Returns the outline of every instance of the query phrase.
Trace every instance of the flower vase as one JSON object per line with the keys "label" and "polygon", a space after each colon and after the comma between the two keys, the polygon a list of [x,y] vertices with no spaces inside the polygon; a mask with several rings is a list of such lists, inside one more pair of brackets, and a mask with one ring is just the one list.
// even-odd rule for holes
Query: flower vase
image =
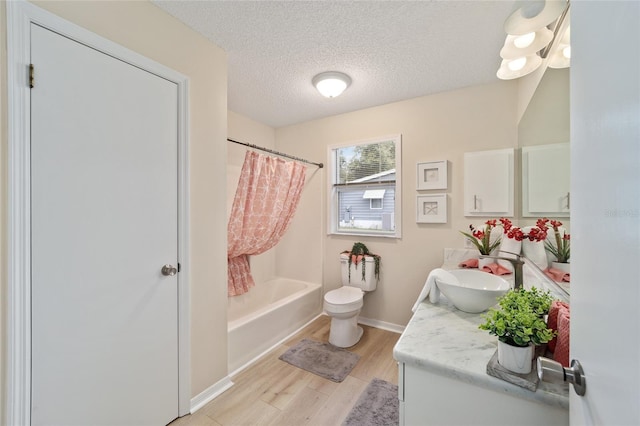
{"label": "flower vase", "polygon": [[482,271],[484,266],[491,264],[496,262],[496,259],[490,258],[479,258],[478,261],[478,270],[481,271]]}
{"label": "flower vase", "polygon": [[531,345],[524,347],[513,346],[498,339],[498,363],[507,370],[520,374],[529,374],[532,369],[532,362],[534,355],[534,346]]}
{"label": "flower vase", "polygon": [[[546,270],[549,265],[548,262],[547,255],[544,244],[544,241],[531,241],[528,239],[524,239],[522,242],[522,252],[526,257],[542,270]],[[522,230],[526,235],[530,232],[533,227],[526,227]]]}
{"label": "flower vase", "polygon": [[570,263],[565,263],[557,262],[553,261],[555,262],[551,262],[551,268],[557,269],[565,273],[570,274]]}
{"label": "flower vase", "polygon": [[[522,241],[518,241],[514,238],[510,238],[505,235],[503,235],[498,254],[499,256],[503,257],[516,259],[516,255],[520,255],[522,248]],[[512,263],[508,261],[504,260],[498,260],[498,264],[509,270],[512,274],[514,271],[514,267]]]}

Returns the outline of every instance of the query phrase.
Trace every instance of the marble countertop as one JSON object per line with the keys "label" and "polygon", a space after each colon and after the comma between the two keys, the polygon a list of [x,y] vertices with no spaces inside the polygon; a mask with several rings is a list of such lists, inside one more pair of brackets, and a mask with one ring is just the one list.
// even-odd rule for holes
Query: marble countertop
{"label": "marble countertop", "polygon": [[[427,300],[421,303],[400,338],[394,349],[394,358],[398,361],[447,377],[508,394],[561,408],[569,408],[569,388],[567,384],[552,384],[540,381],[536,393],[486,374],[486,367],[497,348],[497,338],[482,330],[478,329],[478,325],[483,321],[481,314],[472,314],[463,312],[457,309],[442,295],[438,304],[432,304]],[[447,265],[447,258],[445,254],[445,266]]]}

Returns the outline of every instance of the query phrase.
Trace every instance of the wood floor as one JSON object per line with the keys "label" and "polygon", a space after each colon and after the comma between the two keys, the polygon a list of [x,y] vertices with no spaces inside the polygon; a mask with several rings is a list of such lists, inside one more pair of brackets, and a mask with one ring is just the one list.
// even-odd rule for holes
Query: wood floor
{"label": "wood floor", "polygon": [[340,426],[361,393],[373,378],[378,378],[397,384],[397,365],[392,356],[392,350],[400,335],[392,332],[364,326],[364,334],[360,342],[349,350],[360,355],[360,360],[347,378],[342,383],[335,383],[293,366],[277,358],[290,347],[304,338],[328,342],[330,318],[323,315],[247,369],[232,377],[234,386],[195,413],[176,420],[170,426],[262,425],[293,426],[309,425],[318,426]]}

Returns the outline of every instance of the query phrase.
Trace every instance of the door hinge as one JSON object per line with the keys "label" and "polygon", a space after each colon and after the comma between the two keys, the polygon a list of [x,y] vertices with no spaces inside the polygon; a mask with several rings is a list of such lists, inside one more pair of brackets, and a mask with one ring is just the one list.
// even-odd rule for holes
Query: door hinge
{"label": "door hinge", "polygon": [[177,271],[180,272],[181,270],[181,265],[178,261],[177,266]]}
{"label": "door hinge", "polygon": [[29,86],[30,88],[34,88],[34,66],[33,64],[29,64]]}

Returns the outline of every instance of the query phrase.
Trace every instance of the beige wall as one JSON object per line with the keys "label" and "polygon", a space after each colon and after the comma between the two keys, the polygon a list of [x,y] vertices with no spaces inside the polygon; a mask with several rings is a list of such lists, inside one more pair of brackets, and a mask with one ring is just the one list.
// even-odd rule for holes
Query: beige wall
{"label": "beige wall", "polygon": [[[227,375],[226,278],[226,225],[225,212],[219,202],[225,195],[226,121],[227,112],[226,103],[227,76],[226,53],[148,1],[43,2],[35,3],[59,16],[180,72],[189,78],[190,148],[190,188],[191,320],[191,395],[195,396]],[[3,159],[7,144],[6,126],[2,126],[2,147]],[[6,282],[2,282],[2,300],[5,300]],[[6,103],[6,91],[2,91],[2,106]],[[3,192],[2,205],[6,209],[6,192]],[[5,37],[4,17],[2,23],[2,37]],[[6,179],[3,171],[3,190],[6,186]],[[6,346],[3,327],[3,351]],[[4,59],[6,43],[2,43]],[[6,66],[2,66],[2,74],[5,74]],[[4,170],[7,164],[5,159],[2,164]],[[3,266],[7,263],[3,254]]]}
{"label": "beige wall", "polygon": [[[428,96],[276,129],[276,143],[279,150],[316,161],[327,162],[327,147],[333,144],[366,139],[389,134],[402,134],[402,171],[403,175],[402,200],[402,223],[403,235],[401,239],[326,235],[327,169],[322,169],[313,175],[303,196],[291,230],[277,247],[277,274],[323,282],[326,292],[340,285],[338,253],[350,248],[354,241],[362,241],[374,252],[382,255],[381,280],[376,292],[366,295],[362,317],[404,326],[412,316],[410,310],[430,270],[439,266],[443,260],[443,249],[447,247],[463,247],[463,239],[458,231],[465,229],[473,221],[462,214],[463,186],[463,152],[513,147],[517,147],[517,84],[507,81]],[[416,182],[416,162],[430,160],[449,160],[448,219],[447,224],[415,224]]]}

